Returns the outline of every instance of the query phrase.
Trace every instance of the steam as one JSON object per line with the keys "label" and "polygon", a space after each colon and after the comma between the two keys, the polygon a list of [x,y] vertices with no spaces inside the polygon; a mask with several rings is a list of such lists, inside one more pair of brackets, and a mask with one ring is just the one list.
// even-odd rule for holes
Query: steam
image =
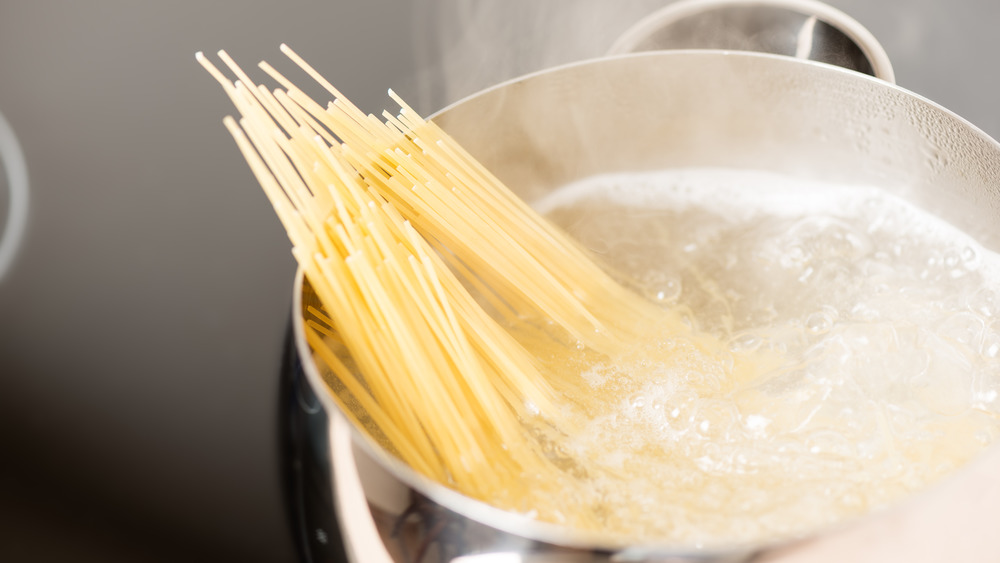
{"label": "steam", "polygon": [[685,48],[699,48],[758,51],[811,59],[846,67],[891,80],[893,75],[884,51],[870,34],[848,16],[820,4],[786,5],[781,2],[718,4],[705,3],[696,10],[679,6],[668,15],[654,15],[650,21],[662,24],[631,35],[622,43],[614,44],[635,24],[676,0],[415,0],[414,34],[418,67],[416,103],[423,113],[431,113],[470,94],[517,76],[575,61],[608,55],[613,44],[619,52]]}
{"label": "steam", "polygon": [[664,0],[416,0],[414,26],[419,71],[416,101],[420,112],[431,113],[472,93],[517,76],[570,62],[603,56],[621,33],[643,17],[671,2]]}

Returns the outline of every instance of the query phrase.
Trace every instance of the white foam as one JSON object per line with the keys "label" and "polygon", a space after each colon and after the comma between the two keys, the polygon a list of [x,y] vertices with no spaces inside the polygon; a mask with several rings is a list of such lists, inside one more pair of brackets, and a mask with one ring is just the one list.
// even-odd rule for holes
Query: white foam
{"label": "white foam", "polygon": [[774,352],[786,363],[756,381],[725,381],[726,368],[703,370],[671,366],[660,369],[622,359],[611,369],[595,367],[583,375],[595,393],[617,394],[605,413],[590,419],[571,447],[581,456],[631,473],[624,484],[619,476],[594,483],[603,507],[620,506],[609,518],[628,519],[639,533],[689,542],[750,540],[795,532],[884,505],[960,466],[1000,432],[1000,325],[1000,296],[991,288],[1000,286],[1000,258],[951,225],[878,188],[824,184],[759,172],[691,169],[677,171],[599,176],[565,186],[535,205],[605,258],[651,298],[691,308],[696,327],[727,343],[734,353]]}

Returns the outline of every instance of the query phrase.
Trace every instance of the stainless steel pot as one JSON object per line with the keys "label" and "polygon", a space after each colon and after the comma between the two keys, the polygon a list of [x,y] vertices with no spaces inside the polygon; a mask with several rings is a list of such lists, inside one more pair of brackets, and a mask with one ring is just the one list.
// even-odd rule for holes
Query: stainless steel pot
{"label": "stainless steel pot", "polygon": [[[569,182],[596,174],[689,167],[717,167],[769,171],[797,178],[882,187],[958,225],[992,251],[1000,250],[1000,145],[966,121],[930,101],[881,79],[821,63],[781,55],[715,50],[680,50],[631,54],[583,62],[534,74],[488,89],[441,111],[434,119],[529,203]],[[292,324],[299,367],[317,399],[310,407],[329,414],[328,441],[333,504],[348,557],[354,561],[453,561],[457,562],[574,561],[692,561],[797,560],[938,559],[938,548],[954,549],[954,542],[931,542],[941,534],[934,526],[965,521],[973,530],[990,513],[995,523],[1000,497],[1000,454],[996,448],[950,480],[884,513],[865,517],[790,545],[741,545],[709,552],[685,545],[622,545],[494,509],[422,478],[367,440],[341,416],[323,381],[322,367],[313,362],[302,332],[301,311],[316,298],[300,274],[296,282]],[[973,550],[963,560],[1000,557],[988,529],[965,538]]]}

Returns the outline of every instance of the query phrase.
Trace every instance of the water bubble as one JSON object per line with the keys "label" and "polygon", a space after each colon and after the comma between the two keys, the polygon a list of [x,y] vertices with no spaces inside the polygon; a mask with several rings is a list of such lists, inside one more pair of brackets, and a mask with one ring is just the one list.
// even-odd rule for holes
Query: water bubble
{"label": "water bubble", "polygon": [[967,346],[977,348],[985,327],[984,321],[979,317],[971,313],[962,312],[950,316],[943,322],[938,331],[940,335]]}
{"label": "water bubble", "polygon": [[865,322],[873,322],[879,320],[881,314],[880,310],[871,306],[871,304],[864,302],[859,302],[850,308],[850,314],[853,319]]}
{"label": "water bubble", "polygon": [[963,262],[962,257],[958,250],[950,249],[945,251],[944,255],[942,259],[943,263],[946,268],[955,268]]}
{"label": "water bubble", "polygon": [[1000,312],[1000,298],[994,290],[987,288],[981,288],[972,295],[968,300],[968,307],[974,311],[988,318],[996,317]]}
{"label": "water bubble", "polygon": [[664,275],[661,279],[657,280],[656,284],[651,286],[654,292],[654,300],[661,303],[668,303],[677,301],[680,297],[682,292],[682,281],[680,277],[675,275],[669,276]]}
{"label": "water bubble", "polygon": [[880,252],[873,255],[874,260],[864,262],[861,269],[869,279],[875,278],[882,279],[889,279],[896,271],[892,264],[884,263],[889,260],[888,253]]}
{"label": "water bubble", "polygon": [[995,359],[1000,357],[1000,334],[993,331],[989,331],[984,334],[980,351],[983,356],[988,359]]}
{"label": "water bubble", "polygon": [[605,366],[595,365],[581,373],[582,378],[591,388],[600,388],[611,379],[610,371]]}
{"label": "water bubble", "polygon": [[975,438],[981,445],[986,446],[992,444],[996,441],[997,435],[996,437],[997,432],[994,430],[988,429],[984,429],[979,431],[975,434]]}
{"label": "water bubble", "polygon": [[991,403],[995,402],[998,397],[998,391],[995,389],[989,389],[977,395],[977,400],[978,400],[984,403]]}
{"label": "water bubble", "polygon": [[798,281],[802,283],[807,283],[812,277],[816,270],[812,266],[808,266],[803,270],[802,274],[798,277]]}
{"label": "water bubble", "polygon": [[967,268],[971,269],[978,264],[979,254],[976,249],[971,246],[966,246],[961,252],[961,261],[965,264]]}
{"label": "water bubble", "polygon": [[906,248],[903,242],[899,242],[892,244],[891,249],[892,255],[898,258],[902,256]]}
{"label": "water bubble", "polygon": [[791,269],[793,268],[800,269],[808,262],[811,257],[800,245],[792,245],[780,254],[779,264],[786,269]]}
{"label": "water bubble", "polygon": [[759,414],[752,414],[746,416],[743,421],[743,425],[750,435],[758,439],[766,436],[768,427],[773,423],[772,419]]}
{"label": "water bubble", "polygon": [[806,330],[815,335],[819,335],[827,333],[832,327],[834,323],[834,315],[827,310],[816,312],[808,316],[805,322],[805,326]]}
{"label": "water bubble", "polygon": [[736,336],[730,340],[729,347],[730,351],[735,352],[752,352],[760,348],[763,341],[758,335],[751,333],[745,333]]}

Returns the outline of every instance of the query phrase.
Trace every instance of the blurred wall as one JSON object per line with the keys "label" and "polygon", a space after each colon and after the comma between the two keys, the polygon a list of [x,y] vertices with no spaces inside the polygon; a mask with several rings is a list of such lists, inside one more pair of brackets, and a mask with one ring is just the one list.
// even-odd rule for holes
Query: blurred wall
{"label": "blurred wall", "polygon": [[277,46],[286,41],[362,106],[374,110],[382,105],[388,86],[405,94],[414,68],[409,3],[390,0],[155,2],[115,0],[15,2],[0,3],[0,109],[16,132],[26,157],[30,179],[30,218],[21,253],[0,290],[0,561],[96,560],[202,560],[289,561],[292,557],[278,473],[277,412],[278,369],[294,269],[286,237],[220,120],[233,109],[221,89],[195,61],[194,52],[226,49],[249,70],[262,58],[292,70]]}

